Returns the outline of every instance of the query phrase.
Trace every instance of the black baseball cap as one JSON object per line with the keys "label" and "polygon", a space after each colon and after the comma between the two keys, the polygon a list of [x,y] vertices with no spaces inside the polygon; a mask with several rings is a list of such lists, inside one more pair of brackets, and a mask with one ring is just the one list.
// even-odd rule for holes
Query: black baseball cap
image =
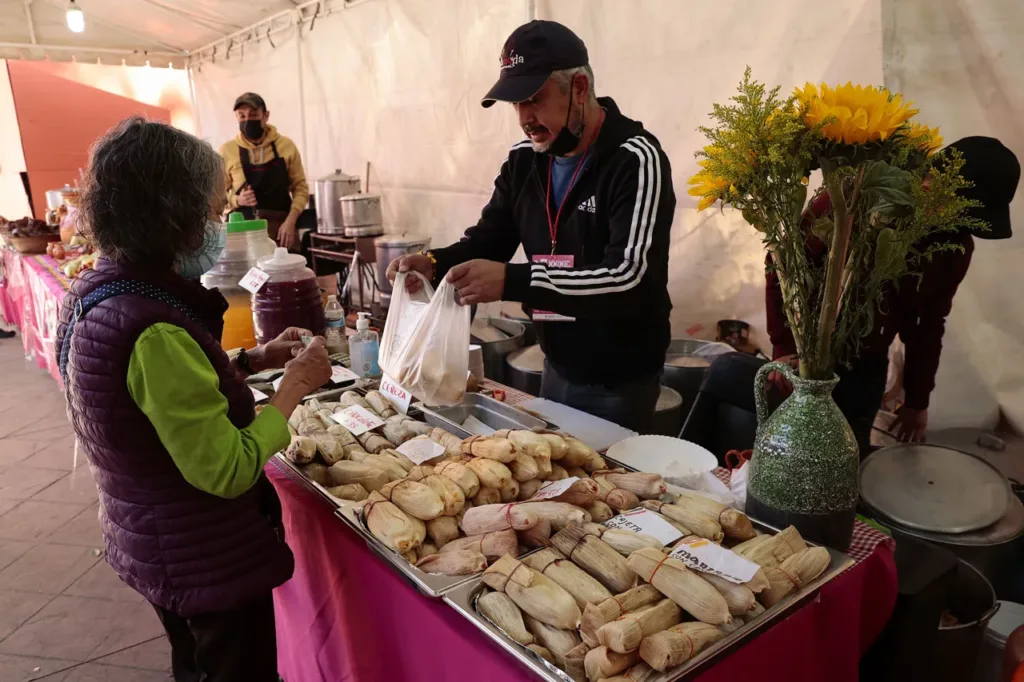
{"label": "black baseball cap", "polygon": [[973,136],[959,139],[948,146],[959,151],[965,162],[959,174],[974,185],[961,192],[962,196],[980,202],[981,206],[969,209],[969,216],[987,221],[989,230],[973,232],[974,236],[984,239],[1005,239],[1013,236],[1010,221],[1010,204],[1014,197],[1021,175],[1020,163],[1014,153],[997,139],[983,136]]}
{"label": "black baseball cap", "polygon": [[253,107],[254,109],[267,111],[267,108],[264,99],[258,94],[250,92],[246,92],[236,98],[233,109],[236,110],[240,107],[246,105]]}
{"label": "black baseball cap", "polygon": [[506,41],[500,55],[501,71],[498,80],[481,102],[484,107],[489,107],[497,101],[519,102],[529,99],[539,91],[554,71],[582,67],[589,63],[588,51],[582,40],[567,27],[554,21],[534,20],[517,28]]}

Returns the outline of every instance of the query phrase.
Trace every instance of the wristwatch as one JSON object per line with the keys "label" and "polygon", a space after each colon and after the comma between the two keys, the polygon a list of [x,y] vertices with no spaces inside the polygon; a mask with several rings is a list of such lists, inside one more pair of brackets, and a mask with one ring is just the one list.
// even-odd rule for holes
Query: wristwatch
{"label": "wristwatch", "polygon": [[235,359],[238,366],[242,371],[249,375],[254,373],[251,367],[248,354],[246,350],[242,349],[237,355]]}

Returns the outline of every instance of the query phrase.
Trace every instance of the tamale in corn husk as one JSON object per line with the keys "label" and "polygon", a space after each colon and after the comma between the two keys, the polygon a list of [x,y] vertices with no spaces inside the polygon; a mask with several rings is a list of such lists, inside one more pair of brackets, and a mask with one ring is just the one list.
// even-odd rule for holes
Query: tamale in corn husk
{"label": "tamale in corn husk", "polygon": [[640,506],[640,501],[638,497],[631,492],[615,487],[613,483],[606,479],[594,479],[598,485],[598,500],[605,502],[613,511],[625,511]]}
{"label": "tamale in corn husk", "polygon": [[387,472],[391,482],[405,479],[408,474],[395,458],[380,454],[369,454],[362,460],[364,464],[369,464],[377,467]]}
{"label": "tamale in corn husk", "polygon": [[501,492],[496,488],[486,486],[482,486],[475,496],[472,498],[475,506],[479,506],[492,505],[501,503]]}
{"label": "tamale in corn husk", "polygon": [[382,487],[388,483],[390,478],[387,472],[374,465],[346,460],[341,460],[330,466],[328,472],[332,485],[337,486],[356,483],[360,484],[369,492],[380,491]]}
{"label": "tamale in corn husk", "polygon": [[627,472],[623,469],[614,469],[612,470],[594,471],[592,475],[595,479],[603,478],[612,483],[615,487],[629,491],[641,499],[656,499],[665,493],[667,489],[666,485],[661,475],[641,472]]}
{"label": "tamale in corn husk", "polygon": [[[451,479],[428,472],[420,481],[431,488],[441,499],[443,507],[442,516],[454,516],[460,512],[464,506],[466,500],[462,489]],[[422,471],[423,467],[418,467],[413,471]],[[427,470],[432,473],[432,468]],[[411,480],[412,471],[409,477]]]}
{"label": "tamale in corn husk", "polygon": [[564,433],[559,433],[566,445],[566,451],[564,455],[560,460],[560,464],[565,467],[573,466],[578,467],[583,467],[586,462],[593,461],[593,456],[598,454],[592,448],[576,438]]}
{"label": "tamale in corn husk", "polygon": [[700,576],[714,587],[724,598],[728,606],[730,614],[734,616],[744,616],[755,608],[756,601],[754,593],[743,584],[737,584],[715,575],[701,572]]}
{"label": "tamale in corn husk", "polygon": [[372,431],[368,431],[355,437],[361,446],[368,452],[372,454],[377,454],[392,447],[392,443],[382,436]]}
{"label": "tamale in corn husk", "polygon": [[547,480],[552,481],[557,480],[561,480],[569,477],[569,475],[565,468],[558,464],[552,463],[552,470],[549,475]]}
{"label": "tamale in corn husk", "polygon": [[445,447],[447,456],[459,456],[462,452],[462,440],[456,436],[440,428],[435,427],[428,435],[431,439],[439,443]]}
{"label": "tamale in corn husk", "polygon": [[593,522],[599,524],[613,518],[616,514],[606,503],[596,499],[593,503],[584,507],[591,516]]}
{"label": "tamale in corn husk", "polygon": [[755,601],[755,605],[753,609],[743,616],[744,623],[749,623],[761,615],[765,613],[766,609],[760,602]]}
{"label": "tamale in corn husk", "polygon": [[312,438],[305,436],[293,436],[289,445],[285,451],[285,458],[296,464],[307,464],[313,461],[317,453],[317,444]]}
{"label": "tamale in corn husk", "polygon": [[414,548],[400,554],[408,563],[415,565],[419,559],[419,554],[418,549]]}
{"label": "tamale in corn husk", "polygon": [[550,447],[550,454],[552,462],[562,460],[568,451],[568,445],[562,437],[556,433],[542,433],[538,435],[543,437]]}
{"label": "tamale in corn husk", "polygon": [[518,499],[521,501],[526,501],[533,497],[547,482],[539,479],[534,479],[534,480],[522,482],[520,485]]}
{"label": "tamale in corn husk", "polygon": [[446,544],[459,537],[459,527],[455,517],[441,516],[426,522],[426,531],[435,545],[439,550],[443,549]]}
{"label": "tamale in corn husk", "polygon": [[360,484],[346,484],[348,485],[334,486],[327,489],[330,494],[337,498],[349,501],[361,501],[367,499],[369,492]]}
{"label": "tamale in corn husk", "polygon": [[513,460],[507,464],[514,480],[521,482],[537,479],[540,474],[540,469],[535,458],[523,452],[518,452]]}
{"label": "tamale in corn husk", "polygon": [[659,672],[664,672],[690,659],[709,645],[723,638],[724,634],[717,627],[704,623],[687,622],[676,625],[664,631],[647,636],[641,644],[639,651],[643,661]]}
{"label": "tamale in corn husk", "polygon": [[655,500],[643,500],[642,507],[657,512],[669,518],[677,521],[697,535],[720,544],[724,537],[724,533],[716,518],[705,513],[686,507],[663,503]]}
{"label": "tamale in corn husk", "polygon": [[425,540],[420,547],[418,551],[418,555],[421,559],[428,556],[439,553],[438,548],[433,544],[432,540]]}
{"label": "tamale in corn husk", "polygon": [[376,390],[371,390],[366,393],[365,398],[365,402],[369,405],[371,410],[383,419],[387,420],[396,416],[399,416],[392,403]]}
{"label": "tamale in corn husk", "polygon": [[543,646],[538,644],[529,644],[525,646],[527,648],[551,664],[557,665],[553,655],[550,650]]}
{"label": "tamale in corn husk", "polygon": [[580,479],[589,478],[586,470],[581,467],[574,467],[570,466],[565,468],[566,472],[569,477],[574,477]]}
{"label": "tamale in corn husk", "polygon": [[481,486],[481,482],[475,473],[459,462],[450,461],[437,464],[433,473],[448,478],[457,484],[462,490],[466,499],[471,499],[479,490]]}
{"label": "tamale in corn husk", "polygon": [[623,592],[633,586],[636,581],[635,576],[624,558],[599,538],[588,533],[579,527],[572,526],[564,529],[552,536],[551,543],[565,556],[589,573],[614,593]]}
{"label": "tamale in corn husk", "polygon": [[560,530],[570,525],[580,525],[591,522],[591,516],[583,509],[574,505],[546,500],[522,502],[518,505],[529,509],[541,517],[549,520],[554,530]]}
{"label": "tamale in corn husk", "polygon": [[339,485],[333,481],[334,479],[330,472],[330,467],[319,462],[313,462],[299,467],[303,475],[310,480],[326,487],[333,487]]}
{"label": "tamale in corn husk", "polygon": [[517,450],[513,443],[502,438],[479,436],[470,436],[461,443],[461,453],[479,458],[483,458],[507,464],[516,458]]}
{"label": "tamale in corn husk", "polygon": [[552,626],[524,612],[524,621],[528,630],[534,635],[535,641],[548,649],[554,657],[556,664],[564,668],[566,655],[582,642],[577,633],[571,629],[560,629]]}
{"label": "tamale in corn husk", "polygon": [[477,608],[482,615],[514,641],[525,646],[535,643],[535,637],[527,630],[523,619],[523,615],[518,606],[505,593],[492,591],[480,596],[477,601]]}
{"label": "tamale in corn husk", "polygon": [[500,502],[514,502],[518,500],[520,488],[520,483],[513,478],[508,481],[506,485],[499,489],[500,497]]}
{"label": "tamale in corn husk", "polygon": [[408,514],[423,521],[429,521],[438,517],[444,510],[444,505],[440,497],[430,486],[418,482],[402,479],[387,484],[381,488],[380,493],[386,498]]}
{"label": "tamale in corn husk", "polygon": [[558,497],[553,498],[553,501],[565,503],[580,507],[584,509],[597,501],[599,487],[596,481],[590,478],[580,478]]}
{"label": "tamale in corn husk", "polygon": [[670,525],[677,529],[685,537],[695,535],[692,531],[679,522],[664,515],[648,509],[651,513],[657,514],[656,515]]}
{"label": "tamale in corn husk", "polygon": [[661,551],[665,549],[664,545],[654,537],[648,535],[627,530],[607,528],[595,523],[587,523],[582,526],[585,531],[598,537],[622,555],[628,557],[632,552],[645,547],[651,547]]}
{"label": "tamale in corn husk", "polygon": [[404,553],[419,547],[426,537],[426,529],[422,521],[408,515],[376,491],[369,496],[362,509],[367,527],[373,535],[388,547],[400,553]]}
{"label": "tamale in corn husk", "polygon": [[357,405],[374,412],[373,407],[357,392],[351,390],[343,392],[338,400],[338,406],[334,411],[342,411],[354,405]]}
{"label": "tamale in corn husk", "polygon": [[727,603],[717,590],[681,562],[653,548],[646,548],[635,551],[627,560],[630,568],[642,579],[651,584],[663,594],[699,620],[714,625],[726,623],[732,620]]}
{"label": "tamale in corn husk", "polygon": [[476,536],[472,536],[450,540],[440,550],[442,554],[451,551],[458,551],[471,550],[482,554],[489,560],[497,559],[507,554],[516,555],[518,546],[516,532],[509,529]]}
{"label": "tamale in corn husk", "polygon": [[745,620],[741,617],[735,619],[729,623],[717,626],[720,631],[725,635],[728,635],[745,626],[746,624]]}
{"label": "tamale in corn husk", "polygon": [[554,548],[546,548],[522,558],[523,563],[553,580],[571,594],[582,610],[589,603],[596,603],[612,597],[611,593],[598,581],[567,559]]}
{"label": "tamale in corn husk", "polygon": [[599,682],[647,682],[654,679],[659,673],[642,660],[627,670],[621,675],[607,678]]}
{"label": "tamale in corn husk", "polygon": [[473,506],[463,515],[460,525],[466,535],[479,535],[511,528],[518,531],[531,528],[539,522],[540,516],[523,504],[492,504],[481,506]]}
{"label": "tamale in corn husk", "polygon": [[529,548],[536,547],[543,547],[548,546],[553,530],[549,519],[545,518],[540,518],[536,525],[531,528],[519,531],[517,534],[522,545]]}
{"label": "tamale in corn husk", "polygon": [[600,644],[619,653],[627,653],[638,649],[643,638],[655,632],[659,632],[679,623],[683,613],[679,606],[669,599],[663,599],[652,606],[635,611],[606,624],[597,630],[596,635]]}
{"label": "tamale in corn husk", "polygon": [[414,469],[417,465],[402,453],[395,449],[388,449],[379,454],[394,459],[396,463],[406,471],[406,475]]}
{"label": "tamale in corn husk", "polygon": [[767,607],[771,607],[787,595],[812,581],[827,569],[831,559],[827,549],[823,547],[810,547],[794,554],[788,558],[779,566],[764,569],[770,585],[758,595],[758,599]]}
{"label": "tamale in corn husk", "polygon": [[388,419],[381,428],[381,432],[384,437],[394,447],[400,446],[417,435],[405,426],[400,420],[394,420]]}
{"label": "tamale in corn husk", "polygon": [[[579,608],[572,596],[553,581],[522,563],[510,555],[506,555],[495,562],[485,571],[481,578],[483,582],[493,589],[503,592],[509,596],[524,613],[554,628],[566,630],[573,630],[578,627],[581,615]],[[551,649],[550,645],[542,641],[540,642]]]}
{"label": "tamale in corn husk", "polygon": [[602,680],[616,675],[625,671],[639,661],[639,654],[636,650],[626,653],[617,652],[605,646],[601,646],[588,650],[584,664],[586,676],[590,680]]}
{"label": "tamale in corn husk", "polygon": [[760,565],[765,568],[776,567],[792,555],[807,548],[806,544],[794,526],[790,526],[774,535],[764,535],[756,537],[733,547],[732,551],[741,556]]}
{"label": "tamale in corn husk", "polygon": [[585,658],[590,648],[584,643],[580,642],[579,644],[565,654],[562,667],[565,673],[575,682],[588,682],[585,665]]}
{"label": "tamale in corn husk", "polygon": [[632,611],[655,604],[665,597],[654,586],[647,584],[643,584],[596,604],[592,603],[586,606],[582,615],[580,631],[584,641],[595,647],[599,645],[596,633],[600,627]]}
{"label": "tamale in corn husk", "polygon": [[744,513],[709,498],[694,491],[684,490],[678,493],[674,505],[684,507],[691,507],[696,511],[702,512],[716,518],[726,537],[733,540],[744,541],[754,538],[756,534],[750,520]]}
{"label": "tamale in corn husk", "polygon": [[421,558],[415,565],[419,569],[428,573],[448,575],[453,576],[472,575],[480,572],[487,568],[487,559],[481,554],[470,549],[450,552],[442,552]]}
{"label": "tamale in corn husk", "polygon": [[493,460],[478,458],[474,458],[465,462],[465,466],[473,472],[477,476],[480,481],[481,485],[498,489],[502,488],[513,477],[506,464]]}

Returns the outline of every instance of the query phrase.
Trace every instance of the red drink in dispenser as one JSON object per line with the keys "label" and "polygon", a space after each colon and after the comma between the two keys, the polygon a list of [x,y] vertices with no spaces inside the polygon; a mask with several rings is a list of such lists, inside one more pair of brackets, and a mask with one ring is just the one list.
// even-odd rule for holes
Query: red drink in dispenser
{"label": "red drink in dispenser", "polygon": [[256,342],[262,345],[274,339],[289,327],[297,327],[309,330],[315,335],[325,335],[326,325],[323,304],[316,275],[306,265],[305,258],[279,247],[275,249],[274,256],[260,259],[257,266],[271,277],[253,296],[252,305]]}

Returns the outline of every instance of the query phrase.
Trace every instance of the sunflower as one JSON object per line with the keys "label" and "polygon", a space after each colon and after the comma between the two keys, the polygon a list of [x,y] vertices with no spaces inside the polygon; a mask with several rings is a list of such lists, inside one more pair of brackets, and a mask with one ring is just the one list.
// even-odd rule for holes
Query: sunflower
{"label": "sunflower", "polygon": [[688,182],[691,187],[688,191],[688,195],[700,198],[697,208],[700,212],[709,207],[725,195],[729,188],[730,184],[728,180],[716,176],[705,169],[690,178]]}
{"label": "sunflower", "polygon": [[940,149],[943,145],[943,139],[939,132],[939,128],[933,128],[917,123],[913,123],[906,130],[904,134],[910,144],[916,148],[925,150],[929,155],[934,153]]}
{"label": "sunflower", "polygon": [[809,126],[822,125],[821,132],[823,137],[837,143],[861,145],[886,140],[918,112],[898,94],[893,94],[884,88],[848,84],[832,88],[823,83],[819,86],[808,83],[802,88],[797,88],[794,93],[805,123]]}

